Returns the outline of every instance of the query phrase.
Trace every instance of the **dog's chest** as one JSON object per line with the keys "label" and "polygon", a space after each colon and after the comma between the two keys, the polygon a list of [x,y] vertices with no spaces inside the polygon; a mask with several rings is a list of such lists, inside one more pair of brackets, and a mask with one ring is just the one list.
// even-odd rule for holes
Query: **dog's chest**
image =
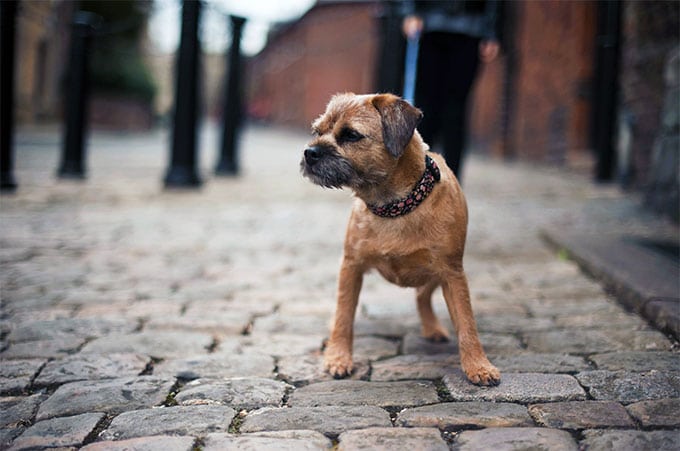
{"label": "dog's chest", "polygon": [[428,283],[435,275],[433,271],[433,257],[431,252],[425,248],[421,250],[404,254],[395,254],[377,255],[370,259],[373,267],[387,280],[397,285],[405,287],[417,287]]}

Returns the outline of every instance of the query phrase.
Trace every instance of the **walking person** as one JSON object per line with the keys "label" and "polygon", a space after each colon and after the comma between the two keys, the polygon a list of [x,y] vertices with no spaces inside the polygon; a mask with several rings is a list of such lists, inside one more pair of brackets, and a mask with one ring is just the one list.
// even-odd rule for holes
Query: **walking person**
{"label": "walking person", "polygon": [[497,31],[498,3],[494,0],[479,1],[463,0],[445,0],[441,1],[408,1],[404,3],[402,29],[408,40],[420,39],[415,92],[415,105],[424,112],[424,117],[418,128],[425,142],[433,148],[440,142],[443,156],[460,181],[467,135],[468,97],[478,70],[479,62],[492,62],[500,52]]}

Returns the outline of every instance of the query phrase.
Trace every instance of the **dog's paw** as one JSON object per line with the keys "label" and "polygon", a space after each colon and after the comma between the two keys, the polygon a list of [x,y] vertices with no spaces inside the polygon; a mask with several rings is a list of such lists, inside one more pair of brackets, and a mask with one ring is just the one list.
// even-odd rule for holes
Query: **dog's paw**
{"label": "dog's paw", "polygon": [[339,351],[335,351],[330,348],[326,350],[324,357],[324,366],[326,371],[336,379],[350,376],[353,370],[353,364],[351,354],[347,352]]}
{"label": "dog's paw", "polygon": [[500,384],[501,379],[501,375],[499,370],[488,361],[480,364],[474,364],[462,367],[464,372],[469,381],[476,385],[489,386],[496,386]]}
{"label": "dog's paw", "polygon": [[449,335],[447,331],[441,327],[425,330],[424,328],[422,332],[422,337],[429,341],[436,343],[441,343],[449,341]]}

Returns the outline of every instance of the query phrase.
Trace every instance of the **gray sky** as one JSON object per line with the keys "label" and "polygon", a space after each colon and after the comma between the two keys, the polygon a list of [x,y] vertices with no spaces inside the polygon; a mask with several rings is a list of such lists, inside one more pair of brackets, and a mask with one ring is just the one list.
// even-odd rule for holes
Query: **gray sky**
{"label": "gray sky", "polygon": [[[202,18],[200,34],[204,51],[212,52],[224,52],[229,43],[229,34],[228,19],[223,13],[241,16],[248,19],[243,33],[242,50],[246,55],[252,55],[258,53],[266,43],[266,37],[268,29],[273,23],[292,20],[302,15],[314,4],[316,0],[207,0],[206,6],[202,11]],[[181,14],[181,0],[154,0],[154,9],[149,26],[150,39],[156,51],[163,53],[174,52],[178,46]]]}

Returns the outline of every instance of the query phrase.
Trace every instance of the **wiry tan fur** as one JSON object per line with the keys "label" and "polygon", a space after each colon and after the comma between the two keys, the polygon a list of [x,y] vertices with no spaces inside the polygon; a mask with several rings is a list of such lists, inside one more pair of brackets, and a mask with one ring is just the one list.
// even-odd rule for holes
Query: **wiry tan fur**
{"label": "wiry tan fur", "polygon": [[[431,152],[414,129],[421,116],[420,111],[397,97],[388,94],[359,96],[344,94],[335,96],[330,102],[325,113],[314,122],[313,127],[316,136],[308,148],[322,148],[319,159],[302,158],[302,172],[314,182],[328,186],[342,185],[351,188],[356,196],[347,229],[337,291],[337,306],[333,329],[325,351],[324,361],[326,369],[337,378],[349,375],[352,370],[353,323],[364,273],[374,268],[388,281],[403,287],[415,287],[417,304],[424,338],[436,341],[448,340],[448,334],[432,311],[431,294],[440,285],[458,338],[462,368],[469,380],[475,384],[494,385],[500,382],[500,373],[488,360],[480,343],[471,307],[467,281],[463,267],[467,222],[467,206],[461,187],[441,156]],[[441,180],[422,204],[408,214],[395,218],[384,218],[371,213],[366,204],[380,205],[406,196],[425,172],[425,154],[433,158],[441,171]],[[363,138],[355,142],[343,142],[341,133],[348,128],[360,133]],[[345,172],[340,183],[333,181],[334,167]]]}

